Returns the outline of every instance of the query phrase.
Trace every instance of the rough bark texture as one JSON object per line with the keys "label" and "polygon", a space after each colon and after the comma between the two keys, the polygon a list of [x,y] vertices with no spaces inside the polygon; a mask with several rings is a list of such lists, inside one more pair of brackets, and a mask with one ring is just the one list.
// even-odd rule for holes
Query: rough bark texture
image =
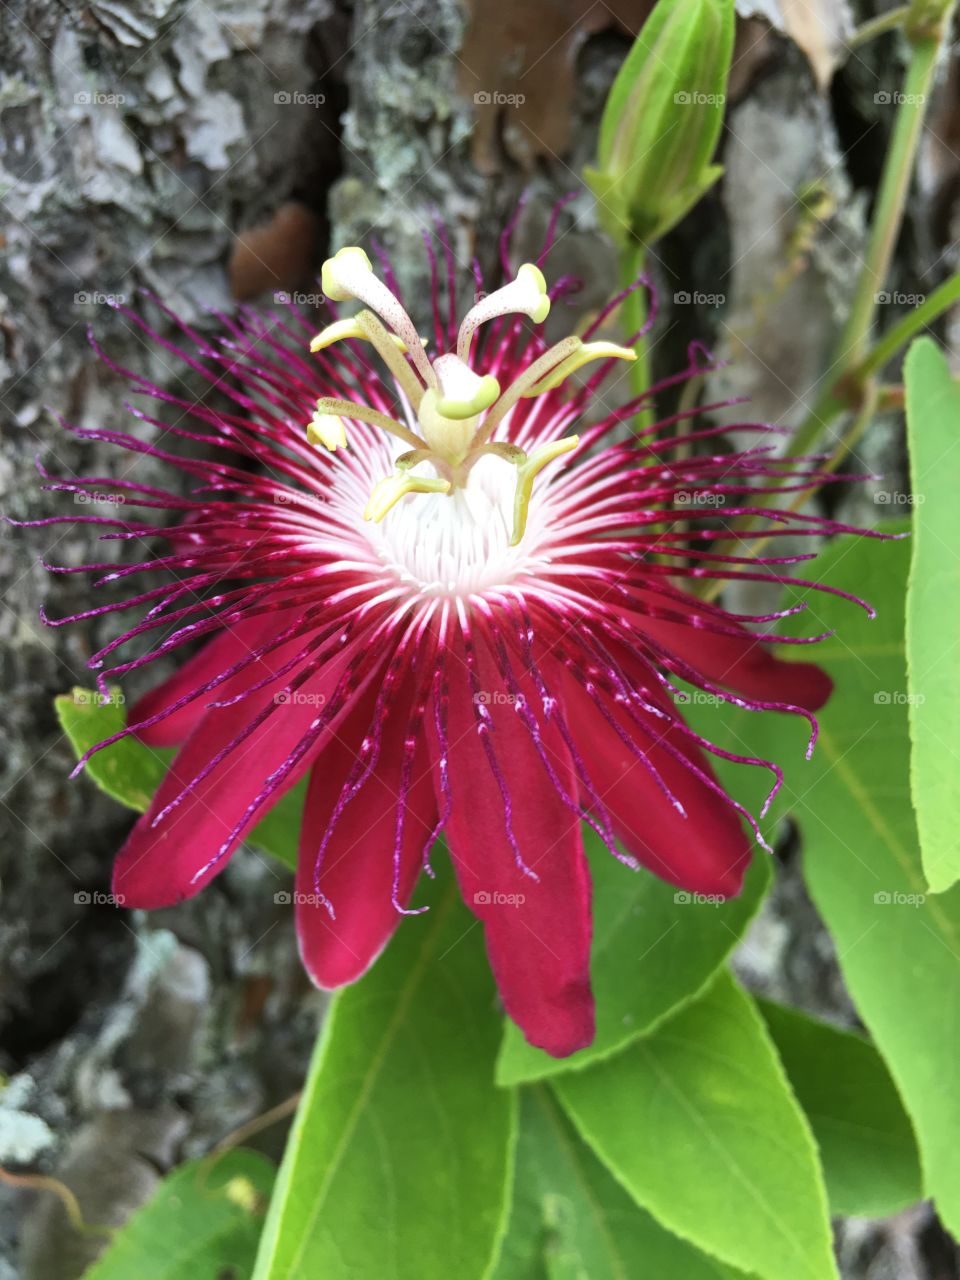
{"label": "rough bark texture", "polygon": [[[560,41],[550,0],[513,8],[511,38],[498,49],[489,21],[448,0],[248,0],[241,10],[223,0],[96,0],[85,7],[15,0],[1,31],[0,140],[7,214],[0,277],[4,438],[0,475],[7,515],[49,514],[33,460],[63,475],[111,473],[120,461],[105,447],[78,444],[57,422],[56,412],[79,425],[125,426],[123,383],[92,354],[87,325],[116,360],[166,383],[184,380],[161,349],[149,347],[107,303],[146,287],[202,327],[205,308],[271,290],[311,292],[313,267],[328,247],[374,235],[390,249],[416,311],[425,295],[421,236],[437,212],[449,223],[458,257],[490,262],[497,228],[525,185],[532,191],[521,233],[534,244],[554,199],[572,188],[593,151],[599,109],[644,5],[622,6],[616,23],[565,6]],[[97,903],[128,818],[84,781],[69,783],[70,753],[51,712],[53,695],[90,682],[85,659],[110,634],[109,623],[48,630],[37,619],[40,605],[54,618],[84,607],[89,587],[79,576],[46,574],[38,557],[69,565],[85,558],[91,539],[83,528],[6,531],[0,544],[0,628],[7,721],[0,784],[4,900],[0,950],[0,1069],[13,1080],[0,1097],[0,1163],[54,1171],[77,1190],[88,1222],[118,1223],[168,1169],[296,1089],[321,1006],[298,969],[288,909],[273,902],[285,877],[249,852],[196,901],[146,918]],[[898,51],[889,39],[851,63],[824,94],[798,46],[755,19],[741,32],[722,186],[659,248],[654,266],[665,308],[655,360],[666,369],[694,334],[716,341],[738,363],[723,385],[753,396],[757,416],[794,422],[841,321],[891,113],[873,103],[878,71],[895,84]],[[753,985],[846,1020],[852,1015],[826,938],[789,857],[773,899],[739,961]],[[0,1202],[0,1280],[72,1280],[96,1247],[70,1233],[56,1199],[9,1191]],[[918,1280],[959,1276],[954,1251],[923,1208],[889,1224],[843,1224],[838,1232],[845,1276]],[[949,226],[950,156],[931,150],[925,158],[924,192],[900,251],[898,280],[929,293]],[[585,279],[578,306],[592,307],[615,283],[617,266],[583,195],[568,210],[556,264]],[[899,428],[892,422],[877,426],[862,449],[867,466],[900,466]],[[563,83],[565,120],[549,120],[551,74]],[[796,197],[811,182],[823,191],[812,220]],[[832,36],[807,48],[822,81]],[[266,222],[232,257],[235,235]],[[529,73],[530,102],[497,102],[498,92],[522,98]],[[138,460],[138,479],[150,482],[152,463]]]}

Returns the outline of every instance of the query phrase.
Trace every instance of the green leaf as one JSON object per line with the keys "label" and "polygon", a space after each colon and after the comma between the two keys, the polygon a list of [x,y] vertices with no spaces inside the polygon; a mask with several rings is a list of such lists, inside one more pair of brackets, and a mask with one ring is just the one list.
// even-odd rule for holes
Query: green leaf
{"label": "green leaf", "polygon": [[954,637],[960,634],[960,503],[960,385],[954,380],[944,354],[929,337],[915,340],[905,360],[906,412],[914,510],[913,552],[906,605],[906,637],[909,721],[912,744],[910,776],[924,872],[932,892],[942,892],[960,880],[960,789],[957,785],[957,746],[960,742],[960,682],[951,652]]}
{"label": "green leaf", "polygon": [[506,1085],[543,1078],[580,1068],[613,1054],[651,1029],[703,989],[739,940],[767,892],[770,882],[769,860],[757,855],[747,874],[741,896],[721,903],[698,900],[646,871],[633,872],[613,858],[593,831],[584,827],[584,838],[590,857],[594,891],[594,937],[591,959],[591,976],[597,1003],[597,1034],[593,1045],[565,1059],[557,1059],[527,1044],[518,1028],[507,1020],[497,1067],[497,1082]]}
{"label": "green leaf", "polygon": [[235,1280],[249,1280],[275,1169],[266,1158],[251,1150],[235,1149],[213,1160],[195,1160],[181,1166],[165,1178],[149,1201],[120,1228],[104,1253],[84,1274],[84,1280],[213,1280],[228,1276]]}
{"label": "green leaf", "polygon": [[831,1209],[836,1214],[875,1217],[892,1215],[923,1197],[922,1180],[913,1130],[888,1070],[874,1046],[861,1036],[834,1027],[771,1001],[758,1001],[758,1007],[768,1027],[794,1091],[809,1120],[819,1146]]}
{"label": "green leaf", "polygon": [[701,1253],[663,1229],[654,1218],[638,1207],[583,1143],[544,1086],[522,1090],[513,1212],[510,1227],[492,1280],[654,1280],[741,1280],[743,1274]]}
{"label": "green leaf", "polygon": [[584,1071],[558,1077],[551,1083],[582,1136],[629,1193],[667,1229],[720,1260],[770,1280],[829,1280],[836,1277],[825,1191],[813,1138],[756,1008],[724,972],[700,998],[622,1053]]}
{"label": "green leaf", "polygon": [[[139,812],[145,812],[168,769],[173,752],[152,750],[132,736],[123,739],[91,757],[84,770],[101,790],[124,805]],[[105,701],[98,692],[76,687],[70,693],[56,697],[54,703],[58,719],[78,758],[93,746],[124,729],[126,722],[123,695],[114,687]]]}
{"label": "green leaf", "polygon": [[[960,1073],[960,1024],[951,1011],[960,1008],[960,886],[938,896],[927,895],[910,795],[908,771],[909,750],[903,634],[905,589],[911,549],[908,541],[884,544],[853,538],[840,539],[809,569],[810,577],[863,596],[877,608],[875,622],[834,596],[816,602],[816,627],[836,628],[837,638],[817,645],[817,657],[837,682],[832,698],[820,715],[821,733],[811,765],[787,772],[786,801],[802,831],[805,873],[811,894],[835,941],[845,982],[862,1018],[891,1071],[913,1123],[920,1150],[926,1192],[933,1195],[948,1230],[960,1235]],[[761,750],[785,763],[797,750],[796,727],[764,716]]]}
{"label": "green leaf", "polygon": [[429,913],[402,922],[388,950],[361,982],[344,990],[334,1000],[317,1047],[284,1159],[257,1261],[256,1280],[300,1280],[304,1277],[376,1277],[380,1280],[469,1280],[485,1276],[506,1223],[514,1140],[515,1096],[494,1088],[492,1078],[499,1028],[493,983],[485,957],[480,930],[460,902],[445,866],[428,894]]}
{"label": "green leaf", "polygon": [[[152,749],[130,735],[94,754],[85,766],[85,772],[106,794],[139,813],[145,813],[176,752]],[[105,701],[97,692],[76,687],[68,694],[55,697],[55,708],[60,724],[78,758],[91,748],[122,730],[126,724],[123,695],[113,688]],[[296,856],[307,784],[304,779],[281,798],[247,837],[247,842],[258,846],[292,868],[296,867]]]}

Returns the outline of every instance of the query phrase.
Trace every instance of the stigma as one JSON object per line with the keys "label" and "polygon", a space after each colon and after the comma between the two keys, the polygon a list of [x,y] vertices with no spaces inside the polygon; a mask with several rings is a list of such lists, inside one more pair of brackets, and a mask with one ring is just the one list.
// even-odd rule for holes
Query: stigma
{"label": "stigma", "polygon": [[315,353],[343,339],[367,340],[381,357],[416,418],[407,424],[371,407],[336,398],[320,398],[307,429],[308,441],[332,452],[348,446],[347,421],[362,422],[378,428],[409,446],[394,461],[395,470],[375,484],[364,512],[365,519],[380,522],[398,501],[410,494],[451,494],[467,486],[471,470],[481,458],[493,456],[517,471],[510,546],[518,546],[524,535],[534,479],[548,464],[577,448],[580,437],[572,435],[542,444],[529,453],[497,435],[520,400],[539,396],[558,387],[585,364],[598,359],[635,360],[635,351],[606,342],[587,342],[571,335],[544,351],[505,389],[494,376],[472,366],[471,352],[476,331],[483,323],[508,314],[524,315],[539,325],[549,314],[550,301],[544,276],[535,264],[523,263],[514,280],[478,301],[464,316],[457,335],[456,350],[429,358],[412,320],[390,289],[377,277],[364,250],[351,245],[323,263],[321,281],[325,296],[336,302],[358,301],[363,308],[355,316],[332,323],[315,336],[309,347]]}

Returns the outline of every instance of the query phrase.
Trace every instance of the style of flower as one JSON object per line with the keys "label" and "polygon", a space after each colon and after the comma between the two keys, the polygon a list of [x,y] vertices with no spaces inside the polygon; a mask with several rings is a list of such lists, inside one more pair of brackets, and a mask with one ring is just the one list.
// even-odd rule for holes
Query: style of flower
{"label": "style of flower", "polygon": [[[732,453],[722,447],[728,430],[687,409],[643,431],[629,425],[651,393],[609,408],[603,388],[634,352],[598,338],[626,294],[618,295],[583,333],[548,346],[541,327],[565,282],[548,292],[540,258],[458,317],[452,256],[443,237],[445,272],[433,256],[433,338],[424,342],[405,310],[386,259],[379,275],[361,248],[344,248],[323,265],[322,286],[333,303],[360,302],[356,316],[336,318],[316,337],[302,313],[222,315],[223,336],[212,340],[179,321],[180,347],[128,312],[160,352],[183,361],[229,404],[195,403],[127,372],[139,391],[174,408],[171,422],[132,410],[155,440],[106,429],[76,432],[170,464],[195,483],[187,496],[126,478],[54,482],[50,488],[123,497],[117,513],[76,516],[141,554],[133,563],[84,565],[112,585],[147,578],[137,593],[55,624],[140,608],[139,620],[92,657],[101,687],[202,641],[169,678],[135,704],[126,730],[153,748],[180,747],[164,781],[117,857],[113,889],[128,907],[161,908],[195,894],[219,871],[262,814],[301,778],[309,778],[299,848],[295,921],[304,965],[322,988],[356,981],[377,957],[409,905],[439,834],[444,833],[463,899],[483,925],[489,958],[506,1011],[533,1044],[564,1056],[590,1043],[595,1031],[590,979],[591,891],[581,825],[586,819],[615,857],[695,893],[737,894],[759,829],[716,779],[711,756],[769,768],[779,782],[775,764],[722,751],[685,724],[683,686],[747,709],[797,712],[811,720],[831,689],[818,667],[776,658],[770,625],[803,606],[755,617],[736,616],[691,589],[727,577],[809,587],[787,572],[800,553],[750,555],[752,540],[834,531],[835,523],[786,510],[777,496],[819,483],[814,462],[787,465],[770,442],[771,427],[750,426],[758,444]],[[703,350],[693,346],[688,370],[651,390],[659,396],[702,368]],[[132,644],[147,649],[117,662],[117,651]],[[160,525],[138,511],[162,512]]]}

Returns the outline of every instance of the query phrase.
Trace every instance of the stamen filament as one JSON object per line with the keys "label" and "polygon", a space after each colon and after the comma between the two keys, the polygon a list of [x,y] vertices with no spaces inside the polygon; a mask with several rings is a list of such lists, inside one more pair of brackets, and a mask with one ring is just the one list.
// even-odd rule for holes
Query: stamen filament
{"label": "stamen filament", "polygon": [[[406,427],[380,411],[345,400],[329,398],[318,399],[313,426],[318,416],[329,415],[364,422],[380,428],[415,448],[426,448],[426,442]],[[308,439],[311,430],[308,426]],[[321,438],[321,443],[327,443]],[[311,438],[311,443],[317,442]]]}
{"label": "stamen filament", "polygon": [[[418,410],[425,389],[416,376],[414,370],[393,344],[391,335],[376,315],[369,311],[361,311],[356,318],[356,322],[364,336],[375,348],[387,366],[396,381],[410,401],[415,411]],[[431,370],[432,381],[428,381],[427,386],[436,386],[436,379]]]}
{"label": "stamen filament", "polygon": [[448,493],[451,487],[450,481],[431,476],[416,476],[408,471],[395,473],[379,481],[374,488],[364,512],[364,519],[379,523],[399,500],[409,493]]}

